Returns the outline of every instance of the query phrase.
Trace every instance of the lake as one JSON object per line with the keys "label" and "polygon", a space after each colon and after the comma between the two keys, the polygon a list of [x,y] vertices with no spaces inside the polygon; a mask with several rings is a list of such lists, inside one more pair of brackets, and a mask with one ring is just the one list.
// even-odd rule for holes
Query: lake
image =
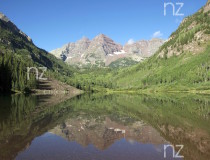
{"label": "lake", "polygon": [[66,160],[160,160],[182,159],[193,160],[210,160],[210,96],[204,95],[174,94],[129,95],[123,94],[104,95],[102,94],[86,94],[73,97],[58,95],[20,95],[0,96],[0,160]]}

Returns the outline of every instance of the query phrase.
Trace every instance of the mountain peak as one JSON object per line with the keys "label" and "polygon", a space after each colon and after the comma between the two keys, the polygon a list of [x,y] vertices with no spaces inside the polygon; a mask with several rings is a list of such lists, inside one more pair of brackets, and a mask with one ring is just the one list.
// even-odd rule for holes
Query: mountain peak
{"label": "mountain peak", "polygon": [[107,36],[103,34],[101,34],[97,35],[91,42],[88,50],[88,53],[97,53],[97,55],[101,55],[103,56],[107,55],[115,53],[113,52],[117,52],[121,50],[122,50],[122,46],[119,44],[115,43],[112,39]]}
{"label": "mountain peak", "polygon": [[0,19],[6,22],[9,22],[10,21],[4,14],[0,12]]}
{"label": "mountain peak", "polygon": [[83,43],[90,42],[90,39],[84,36],[85,37],[83,37],[79,40],[75,43]]}
{"label": "mountain peak", "polygon": [[50,52],[58,57],[62,54],[66,54],[65,55],[67,58],[66,62],[73,65],[78,63],[79,65],[82,64],[86,65],[89,64],[95,64],[99,65],[103,63],[105,63],[105,65],[109,65],[112,62],[117,60],[121,58],[131,58],[135,61],[139,61],[144,57],[148,57],[154,54],[164,42],[164,40],[156,38],[151,40],[143,40],[135,42],[134,43],[130,45],[126,44],[124,47],[119,44],[114,42],[112,39],[107,36],[103,34],[99,34],[91,40],[90,40],[86,37],[84,37],[76,42],[77,43],[70,43],[66,46],[52,51]]}
{"label": "mountain peak", "polygon": [[100,34],[98,35],[93,39],[112,39],[110,38],[104,34]]}
{"label": "mountain peak", "polygon": [[97,36],[102,37],[107,37],[105,34],[101,33]]}
{"label": "mountain peak", "polygon": [[32,39],[24,33],[19,29],[18,29],[16,25],[9,20],[4,14],[0,12],[0,21],[1,19],[4,23],[8,24],[7,25],[10,29],[12,31],[20,34],[29,41],[32,42]]}
{"label": "mountain peak", "polygon": [[82,40],[89,41],[89,38],[85,36],[84,36],[80,39]]}
{"label": "mountain peak", "polygon": [[[116,44],[112,39],[107,36],[103,34],[101,34],[97,35],[97,36],[93,38],[92,43],[103,44],[101,45],[108,44]],[[119,45],[118,43],[117,45]]]}

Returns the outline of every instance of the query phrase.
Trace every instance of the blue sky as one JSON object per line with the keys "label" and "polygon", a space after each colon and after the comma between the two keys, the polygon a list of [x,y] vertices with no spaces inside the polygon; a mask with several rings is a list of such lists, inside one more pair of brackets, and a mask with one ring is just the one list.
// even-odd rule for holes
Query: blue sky
{"label": "blue sky", "polygon": [[[173,31],[175,31],[179,25],[182,18],[194,13],[204,5],[208,0],[0,0],[0,12],[2,12],[24,32],[32,38],[35,44],[39,47],[49,51],[59,47],[69,42],[73,42],[85,36],[91,39],[97,35],[102,33],[108,36],[118,43],[125,44],[128,40],[133,39],[134,41],[143,39],[150,40],[153,36],[167,39]],[[164,3],[168,2],[173,2],[176,10],[180,7],[175,3],[179,2],[185,3],[184,4],[179,13],[183,13],[185,16],[172,16],[172,7],[168,6],[166,16],[164,16]]]}

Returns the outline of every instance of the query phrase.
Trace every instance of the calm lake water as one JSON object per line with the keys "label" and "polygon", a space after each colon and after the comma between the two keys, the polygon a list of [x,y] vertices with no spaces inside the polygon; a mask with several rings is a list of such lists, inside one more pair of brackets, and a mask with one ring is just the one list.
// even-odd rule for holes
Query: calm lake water
{"label": "calm lake water", "polygon": [[[26,95],[0,96],[0,160],[10,160],[14,159],[19,160],[166,160],[176,159],[197,160],[210,160],[210,97],[203,95],[174,94],[162,95],[107,95],[93,94],[91,95],[81,95],[68,99],[67,97],[46,95],[44,96]],[[175,147],[169,147],[164,150],[167,144]]]}

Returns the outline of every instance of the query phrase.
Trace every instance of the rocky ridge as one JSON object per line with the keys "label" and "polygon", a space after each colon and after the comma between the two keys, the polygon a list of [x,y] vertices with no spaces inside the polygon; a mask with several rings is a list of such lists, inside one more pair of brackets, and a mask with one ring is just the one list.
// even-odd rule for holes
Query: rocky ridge
{"label": "rocky ridge", "polygon": [[167,42],[162,46],[158,52],[158,56],[164,58],[162,57],[168,58],[174,55],[178,56],[182,54],[182,53],[186,53],[189,52],[193,54],[197,54],[201,53],[205,50],[206,46],[206,45],[210,40],[210,11],[210,0],[208,0],[208,1],[205,6],[201,8],[198,12],[191,16],[185,18],[181,23],[178,29],[173,33],[171,35]]}
{"label": "rocky ridge", "polygon": [[135,42],[131,44],[129,43],[125,44],[125,46],[123,46],[115,42],[110,38],[103,34],[101,34],[90,40],[88,38],[84,37],[80,40],[76,41],[78,42],[69,43],[60,48],[59,48],[52,51],[50,52],[57,57],[62,59],[66,62],[71,65],[88,65],[107,66],[113,62],[119,59],[126,58],[132,59],[132,60],[137,62],[141,61],[145,58],[149,57],[155,53],[164,42],[164,40],[160,39],[153,39],[148,41],[144,40]]}
{"label": "rocky ridge", "polygon": [[9,29],[10,29],[14,32],[18,34],[20,34],[30,42],[32,42],[32,39],[24,33],[19,29],[16,27],[17,26],[13,24],[4,14],[0,12],[0,20],[2,20],[5,24],[6,22],[9,27]]}
{"label": "rocky ridge", "polygon": [[122,139],[123,138],[130,142],[133,141],[137,141],[141,143],[149,143],[157,145],[163,144],[167,142],[164,138],[162,138],[158,132],[152,127],[146,124],[142,121],[137,121],[130,125],[125,125],[121,123],[112,120],[108,117],[99,117],[98,121],[95,120],[97,119],[88,119],[80,117],[76,117],[78,118],[74,118],[68,119],[61,125],[56,126],[55,128],[50,130],[49,132],[55,134],[64,138],[71,142],[71,141],[75,141],[85,147],[89,145],[89,144],[93,144],[96,148],[100,150],[104,150],[108,148],[112,145],[118,140]]}

